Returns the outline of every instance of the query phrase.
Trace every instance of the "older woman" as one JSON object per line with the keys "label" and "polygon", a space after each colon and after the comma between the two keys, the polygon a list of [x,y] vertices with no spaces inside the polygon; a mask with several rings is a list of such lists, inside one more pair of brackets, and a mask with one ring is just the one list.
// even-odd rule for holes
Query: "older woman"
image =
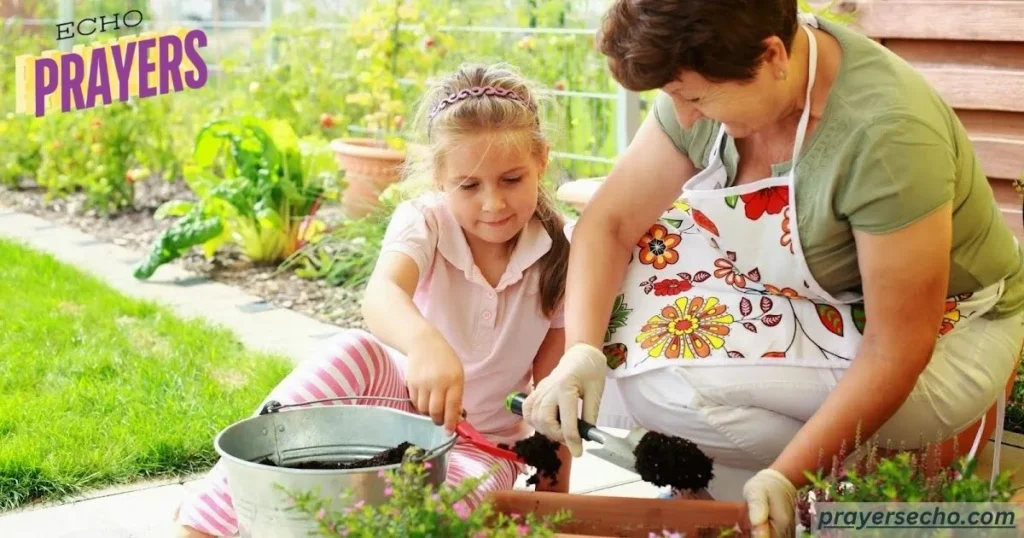
{"label": "older woman", "polygon": [[[749,502],[751,523],[791,533],[795,490],[807,483],[803,472],[814,471],[859,437],[911,448],[961,435],[972,455],[995,426],[1001,427],[1003,398],[1024,340],[1024,254],[1004,220],[958,116],[913,68],[875,42],[841,25],[797,14],[797,0],[617,0],[608,13],[598,42],[618,83],[634,91],[660,89],[651,114],[585,210],[573,232],[566,307],[567,350],[554,373],[539,384],[524,405],[527,418],[539,431],[581,453],[575,418],[581,396],[584,420],[596,421],[607,375],[613,377],[629,415],[640,426],[692,439],[722,467],[749,470],[741,495]],[[1000,412],[985,425],[983,417],[995,406]]]}

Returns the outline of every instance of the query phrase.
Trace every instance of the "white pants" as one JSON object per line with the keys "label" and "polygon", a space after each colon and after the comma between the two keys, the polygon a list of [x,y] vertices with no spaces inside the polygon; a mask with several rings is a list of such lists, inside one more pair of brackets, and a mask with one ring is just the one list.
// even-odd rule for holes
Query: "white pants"
{"label": "white pants", "polygon": [[[783,366],[731,367],[669,366],[609,382],[601,408],[600,425],[625,428],[635,425],[689,439],[715,460],[715,477],[709,490],[718,500],[740,500],[742,484],[755,473],[771,464],[828,397],[846,370]],[[932,358],[906,402],[874,437],[883,447],[890,439],[894,448],[920,449],[922,437],[925,443],[940,441],[960,433],[980,419],[991,408],[1013,372],[1024,341],[1024,314],[998,320],[977,319],[939,339]]]}

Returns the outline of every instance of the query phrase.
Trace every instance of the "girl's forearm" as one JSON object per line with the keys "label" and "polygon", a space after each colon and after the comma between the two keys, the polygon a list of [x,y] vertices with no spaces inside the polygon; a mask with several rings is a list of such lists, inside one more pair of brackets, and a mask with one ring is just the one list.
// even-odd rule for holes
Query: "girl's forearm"
{"label": "girl's forearm", "polygon": [[563,445],[559,445],[558,456],[561,462],[561,466],[554,481],[545,477],[540,477],[535,491],[541,491],[561,493],[568,493],[571,474],[572,457],[567,446]]}
{"label": "girl's forearm", "polygon": [[[846,458],[853,454],[858,437],[863,444],[873,436],[899,409],[911,393],[926,361],[910,358],[915,352],[894,347],[872,346],[866,341],[859,355],[821,407],[797,434],[771,466],[789,478],[798,489],[810,483],[804,473],[815,474],[820,466],[825,473],[832,465],[832,460],[842,452]],[[917,351],[918,356],[925,352]]]}
{"label": "girl's forearm", "polygon": [[409,294],[397,284],[389,280],[382,279],[367,286],[362,307],[362,313],[368,329],[385,344],[407,355],[417,342],[426,336],[437,334],[437,331],[418,310]]}
{"label": "girl's forearm", "polygon": [[578,247],[571,249],[567,274],[565,311],[566,327],[566,348],[578,343],[585,343],[600,349],[603,344],[614,301],[626,272],[631,249],[617,241],[618,234],[612,220],[591,214],[589,220],[586,215],[582,217],[573,232],[572,243]]}
{"label": "girl's forearm", "polygon": [[[565,344],[565,330],[560,329],[551,329],[543,342],[534,361],[533,370],[533,376],[535,383],[547,377],[557,365],[561,357]],[[555,481],[541,476],[535,490],[565,493],[568,492],[571,469],[572,458],[567,446],[559,445],[558,455],[561,462],[561,466]]]}

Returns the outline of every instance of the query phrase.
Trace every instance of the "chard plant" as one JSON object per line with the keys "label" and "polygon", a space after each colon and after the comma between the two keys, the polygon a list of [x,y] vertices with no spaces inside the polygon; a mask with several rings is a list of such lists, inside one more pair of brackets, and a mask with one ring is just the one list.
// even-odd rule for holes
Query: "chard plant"
{"label": "chard plant", "polygon": [[148,279],[159,266],[178,258],[195,246],[201,246],[206,257],[210,258],[224,245],[237,245],[251,261],[259,263],[276,263],[290,256],[303,242],[302,232],[318,209],[326,185],[336,180],[337,168],[325,140],[317,138],[299,139],[289,125],[279,120],[261,120],[246,116],[238,119],[215,121],[204,126],[197,137],[191,162],[184,167],[185,180],[196,197],[197,201],[177,200],[165,203],[156,211],[155,218],[180,217],[160,237],[148,257],[135,270],[135,278]]}

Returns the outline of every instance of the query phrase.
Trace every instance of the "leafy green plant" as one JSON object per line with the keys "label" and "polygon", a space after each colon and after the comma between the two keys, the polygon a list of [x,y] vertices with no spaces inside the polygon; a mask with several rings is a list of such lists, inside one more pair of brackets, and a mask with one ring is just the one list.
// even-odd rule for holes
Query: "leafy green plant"
{"label": "leafy green plant", "polygon": [[33,177],[41,164],[41,153],[43,140],[35,126],[40,121],[33,117],[9,113],[5,119],[0,119],[0,185],[7,185],[13,187],[18,187],[21,181]]}
{"label": "leafy green plant", "polygon": [[321,139],[299,139],[288,125],[281,121],[243,117],[235,120],[219,120],[204,126],[197,137],[192,162],[185,166],[185,180],[199,201],[177,200],[165,203],[156,211],[155,218],[182,217],[161,235],[148,258],[135,269],[135,277],[141,279],[149,278],[159,266],[175,259],[194,246],[202,245],[206,257],[212,257],[219,248],[229,243],[237,244],[249,259],[255,262],[279,262],[294,252],[300,244],[302,227],[318,208],[325,183],[332,181],[337,171],[333,161],[327,158],[326,142]]}
{"label": "leafy green plant", "polygon": [[[355,49],[346,33],[330,28],[317,28],[310,23],[345,23],[343,16],[326,20],[321,16],[310,15],[303,17],[288,17],[275,23],[269,30],[252,42],[251,50],[240,50],[223,61],[225,91],[214,98],[219,100],[223,115],[249,114],[261,118],[273,118],[288,122],[299,136],[319,135],[329,138],[335,135],[341,127],[358,122],[363,112],[345,107],[346,96],[357,91],[355,78],[349,74],[355,61]],[[310,62],[310,54],[315,54],[318,61]]]}
{"label": "leafy green plant", "polygon": [[29,127],[37,126],[43,142],[40,147],[38,169],[34,171],[37,184],[46,189],[48,200],[81,190],[86,196],[85,205],[106,214],[134,205],[134,177],[128,173],[137,164],[136,149],[144,133],[138,127],[137,119],[138,101],[132,100],[127,102],[119,102],[85,111],[44,116]]}
{"label": "leafy green plant", "polygon": [[348,37],[356,50],[355,61],[342,77],[358,90],[346,96],[346,107],[352,109],[347,113],[359,118],[356,127],[394,148],[403,149],[406,142],[399,135],[406,122],[410,106],[420,97],[426,81],[442,65],[444,57],[457,43],[454,37],[440,30],[452,13],[443,4],[419,0],[370,0],[366,7],[350,23]]}
{"label": "leafy green plant", "polygon": [[280,266],[277,271],[294,270],[295,274],[303,278],[315,280],[323,280],[327,285],[355,288],[366,283],[374,270],[388,222],[388,217],[394,209],[391,205],[383,205],[371,214],[361,218],[347,220],[341,223],[335,228],[313,238]]}
{"label": "leafy green plant", "polygon": [[388,500],[382,504],[370,505],[363,502],[352,502],[350,495],[342,497],[346,508],[335,509],[331,499],[321,497],[316,491],[306,492],[284,490],[293,502],[293,510],[305,515],[316,522],[316,535],[323,536],[357,538],[375,538],[379,536],[474,538],[483,536],[496,538],[529,537],[541,538],[555,536],[554,527],[570,518],[566,511],[539,519],[535,514],[518,515],[498,513],[490,502],[484,502],[472,510],[465,502],[466,497],[488,477],[470,477],[455,486],[445,484],[438,487],[426,482],[430,462],[418,462],[409,457],[396,469],[378,474],[388,484],[384,492]]}
{"label": "leafy green plant", "polygon": [[[801,525],[809,528],[811,523],[811,509],[816,502],[847,502],[856,503],[879,502],[1007,502],[1013,496],[1012,472],[1002,471],[991,486],[989,479],[975,475],[977,459],[962,458],[949,467],[935,470],[935,462],[912,451],[899,451],[892,456],[880,458],[878,444],[873,441],[866,446],[850,467],[843,467],[839,462],[845,460],[845,449],[841,452],[826,475],[824,469],[805,473],[811,483],[799,491],[797,505]],[[937,454],[936,444],[928,444],[923,454]]]}

